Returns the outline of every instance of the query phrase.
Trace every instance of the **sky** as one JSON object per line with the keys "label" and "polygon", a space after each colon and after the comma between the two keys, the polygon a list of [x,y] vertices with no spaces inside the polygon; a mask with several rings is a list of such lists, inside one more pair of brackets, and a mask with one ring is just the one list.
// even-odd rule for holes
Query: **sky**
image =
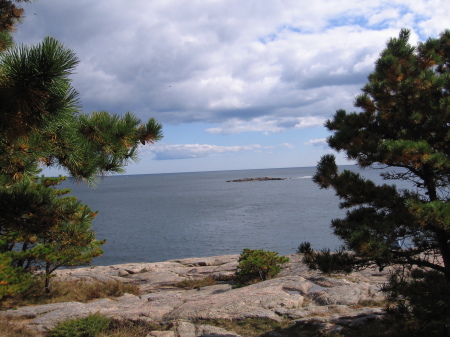
{"label": "sky", "polygon": [[[449,27],[450,0],[438,0],[226,0],[39,0],[24,5],[26,17],[14,36],[16,43],[30,45],[39,43],[47,36],[54,37],[77,54],[80,62],[72,78],[74,87],[79,91],[83,112],[102,111],[118,114],[132,112],[145,122],[152,116],[163,125],[164,138],[155,144],[139,148],[139,162],[126,166],[126,174],[143,174],[315,166],[322,155],[334,152],[327,146],[326,139],[330,134],[323,124],[339,109],[354,111],[353,103],[388,39],[397,36],[401,28],[411,28],[411,44],[436,36]],[[338,164],[349,164],[344,155],[336,153]],[[60,173],[49,169],[46,174]]]}

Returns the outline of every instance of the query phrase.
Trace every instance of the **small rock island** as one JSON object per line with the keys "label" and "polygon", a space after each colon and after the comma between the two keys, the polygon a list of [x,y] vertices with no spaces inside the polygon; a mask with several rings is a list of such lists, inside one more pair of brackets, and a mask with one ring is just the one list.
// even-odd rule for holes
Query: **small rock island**
{"label": "small rock island", "polygon": [[261,181],[278,180],[287,180],[287,178],[282,178],[264,177],[258,177],[256,178],[247,178],[232,180],[228,180],[225,182],[239,182],[256,181]]}

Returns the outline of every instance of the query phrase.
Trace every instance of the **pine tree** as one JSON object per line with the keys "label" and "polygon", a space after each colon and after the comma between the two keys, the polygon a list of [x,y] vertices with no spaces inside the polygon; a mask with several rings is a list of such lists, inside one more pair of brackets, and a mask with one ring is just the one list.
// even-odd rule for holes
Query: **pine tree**
{"label": "pine tree", "polygon": [[24,290],[36,271],[43,269],[49,289],[48,277],[57,267],[87,264],[95,257],[101,254],[100,246],[104,243],[97,240],[89,225],[96,214],[74,197],[65,196],[70,190],[60,190],[53,188],[65,178],[54,178],[38,177],[44,165],[65,168],[72,178],[93,183],[99,176],[123,171],[123,167],[129,162],[136,159],[139,145],[151,144],[162,138],[162,126],[152,118],[144,124],[130,112],[122,116],[100,111],[85,114],[80,111],[78,93],[72,86],[70,76],[78,63],[75,53],[50,36],[36,46],[10,46],[11,39],[10,34],[24,12],[11,1],[0,0],[0,16],[2,20],[0,44],[4,48],[0,52],[0,267],[0,298]]}
{"label": "pine tree", "polygon": [[444,31],[439,38],[430,38],[414,47],[409,43],[410,31],[402,29],[398,38],[390,39],[376,62],[375,69],[369,76],[368,81],[355,101],[355,105],[361,111],[349,113],[339,109],[332,119],[326,122],[326,126],[332,133],[328,140],[330,147],[338,151],[342,151],[361,168],[384,168],[383,179],[391,181],[403,181],[411,188],[398,188],[394,183],[378,185],[356,173],[346,170],[339,173],[333,154],[324,156],[318,164],[314,180],[321,188],[333,188],[341,200],[340,207],[348,209],[345,218],[333,220],[331,225],[336,235],[344,241],[344,248],[331,259],[329,251],[315,252],[306,252],[306,260],[312,267],[319,268],[326,261],[333,261],[333,267],[327,266],[328,270],[346,270],[377,266],[382,269],[387,266],[400,265],[417,271],[410,274],[393,277],[387,291],[412,301],[414,295],[397,285],[429,280],[425,275],[436,275],[448,288],[450,284],[450,62],[450,30]]}
{"label": "pine tree", "polygon": [[10,47],[13,45],[13,40],[11,34],[15,29],[15,25],[20,22],[24,14],[23,8],[17,6],[15,3],[25,2],[29,2],[32,0],[17,0],[13,1],[7,0],[0,0],[0,51],[1,51]]}

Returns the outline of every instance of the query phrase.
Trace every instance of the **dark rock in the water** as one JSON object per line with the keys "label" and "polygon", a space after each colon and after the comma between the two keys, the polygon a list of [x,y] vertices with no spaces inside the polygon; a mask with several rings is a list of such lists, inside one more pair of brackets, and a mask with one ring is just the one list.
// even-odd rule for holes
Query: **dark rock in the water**
{"label": "dark rock in the water", "polygon": [[287,180],[287,178],[282,178],[264,177],[259,177],[255,178],[245,178],[241,179],[231,180],[225,181],[228,182],[239,182],[256,181],[261,181],[278,180]]}

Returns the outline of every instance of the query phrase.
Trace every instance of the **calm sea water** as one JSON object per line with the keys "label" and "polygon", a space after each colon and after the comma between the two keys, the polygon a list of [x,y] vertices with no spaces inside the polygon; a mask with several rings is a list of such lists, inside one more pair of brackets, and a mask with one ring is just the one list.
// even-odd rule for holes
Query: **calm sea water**
{"label": "calm sea water", "polygon": [[[338,208],[339,201],[332,190],[321,190],[311,180],[316,168],[294,168],[188,173],[116,176],[103,179],[95,189],[65,181],[64,186],[72,189],[72,193],[99,213],[92,225],[99,239],[106,239],[103,256],[96,258],[93,264],[104,265],[132,262],[153,262],[176,258],[197,257],[227,254],[238,254],[245,248],[273,250],[283,254],[293,254],[302,241],[310,241],[313,247],[319,249],[326,247],[333,249],[341,245],[329,227],[331,219],[342,216],[345,212]],[[226,182],[235,179],[261,177],[265,176],[284,178],[288,180],[274,181]],[[378,176],[379,172],[365,171],[365,174]],[[346,168],[357,169],[352,166]]]}

